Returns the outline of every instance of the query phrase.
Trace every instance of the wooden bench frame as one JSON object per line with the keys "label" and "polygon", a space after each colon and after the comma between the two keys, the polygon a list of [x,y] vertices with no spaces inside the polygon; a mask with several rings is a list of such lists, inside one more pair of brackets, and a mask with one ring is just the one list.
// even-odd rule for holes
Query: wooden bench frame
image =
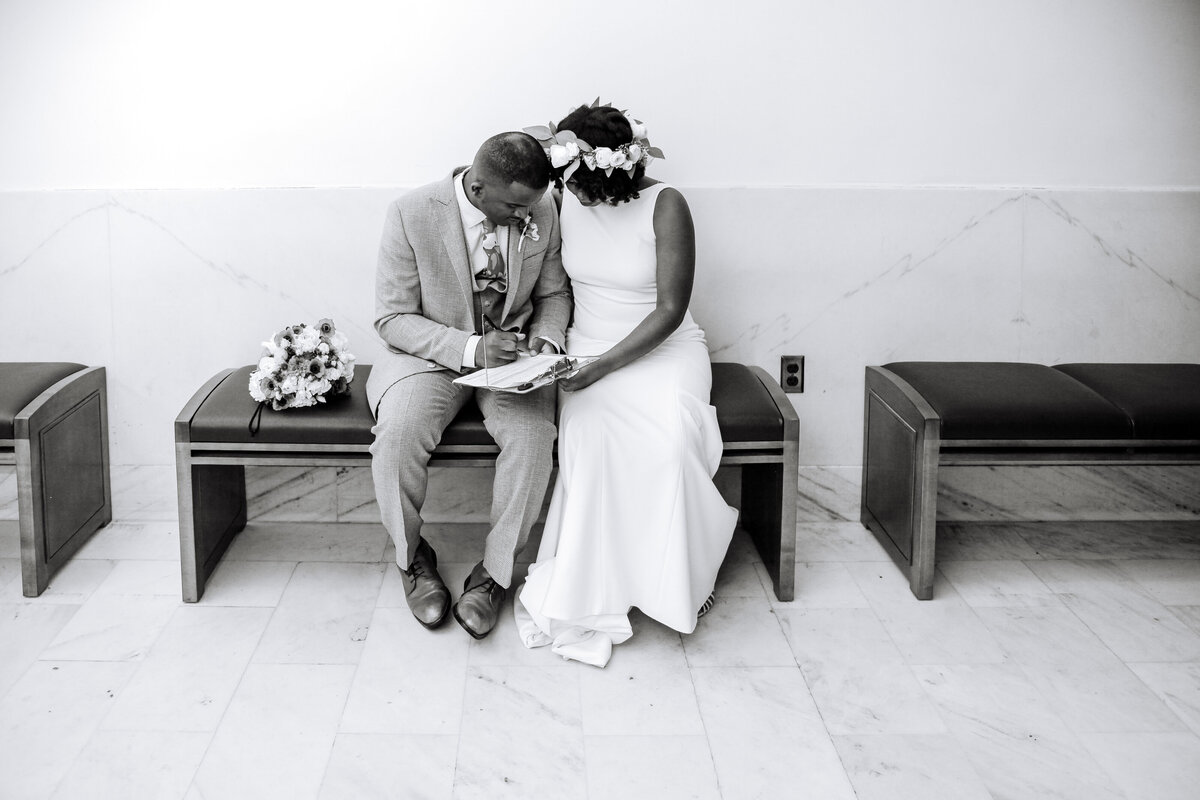
{"label": "wooden bench frame", "polygon": [[1021,466],[1123,464],[1200,464],[1200,440],[1117,439],[1113,440],[995,440],[941,439],[941,418],[920,393],[899,376],[883,367],[866,367],[861,518],[909,578],[911,591],[918,599],[927,600],[933,596],[939,466]]}
{"label": "wooden bench frame", "polygon": [[46,588],[52,575],[99,529],[113,520],[109,457],[106,374],[104,367],[85,368],[56,382],[17,413],[13,420],[14,439],[0,439],[0,465],[16,465],[22,584],[24,597],[38,597]]}
{"label": "wooden bench frame", "polygon": [[[213,377],[189,400],[175,421],[176,459],[180,530],[182,592],[185,602],[198,602],[207,581],[235,534],[245,526],[247,519],[245,466],[360,467],[370,466],[369,444],[224,443],[191,442],[190,422],[209,395],[234,370],[230,368]],[[799,416],[776,382],[761,367],[749,367],[770,394],[785,424],[781,440],[727,443],[720,465],[741,467],[741,526],[750,534],[772,578],[775,595],[783,602],[794,598]],[[447,467],[492,467],[500,448],[493,445],[438,445],[429,465]]]}

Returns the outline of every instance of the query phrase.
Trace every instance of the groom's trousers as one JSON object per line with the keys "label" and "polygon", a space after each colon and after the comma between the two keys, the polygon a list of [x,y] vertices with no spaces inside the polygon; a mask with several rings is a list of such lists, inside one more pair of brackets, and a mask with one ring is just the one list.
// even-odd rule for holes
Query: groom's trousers
{"label": "groom's trousers", "polygon": [[405,570],[410,566],[421,537],[421,509],[426,499],[429,458],[446,428],[467,402],[477,402],[484,416],[485,427],[501,449],[495,467],[489,530],[482,561],[494,581],[507,588],[511,583],[515,556],[526,544],[530,528],[540,512],[552,468],[552,449],[555,436],[555,390],[552,385],[523,395],[475,389],[454,384],[455,373],[440,371],[410,375],[389,387],[379,403],[371,448],[374,486],[383,524],[395,543],[397,564]]}

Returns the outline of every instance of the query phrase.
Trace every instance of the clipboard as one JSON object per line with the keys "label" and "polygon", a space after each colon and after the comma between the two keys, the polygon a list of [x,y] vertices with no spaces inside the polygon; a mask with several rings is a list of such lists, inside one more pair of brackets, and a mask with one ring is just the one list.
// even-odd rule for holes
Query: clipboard
{"label": "clipboard", "polygon": [[482,368],[453,380],[456,384],[492,390],[523,394],[574,375],[581,367],[596,360],[597,356],[582,356],[551,354],[521,355],[515,361],[496,367]]}

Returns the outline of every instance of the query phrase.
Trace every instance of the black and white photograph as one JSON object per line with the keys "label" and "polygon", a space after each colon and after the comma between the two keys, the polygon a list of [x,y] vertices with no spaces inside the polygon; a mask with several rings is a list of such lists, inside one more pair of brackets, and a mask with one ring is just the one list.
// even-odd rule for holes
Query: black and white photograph
{"label": "black and white photograph", "polygon": [[494,3],[477,0],[0,0],[0,800],[1197,800],[1200,784],[1200,0],[792,0]]}

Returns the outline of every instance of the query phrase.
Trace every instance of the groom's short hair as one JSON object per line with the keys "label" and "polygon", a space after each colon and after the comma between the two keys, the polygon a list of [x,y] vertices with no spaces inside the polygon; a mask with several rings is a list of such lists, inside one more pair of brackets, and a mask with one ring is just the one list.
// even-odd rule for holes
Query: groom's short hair
{"label": "groom's short hair", "polygon": [[490,175],[508,184],[515,182],[534,189],[545,189],[551,179],[551,165],[540,143],[530,135],[522,132],[506,132],[489,137],[478,150],[474,164]]}

